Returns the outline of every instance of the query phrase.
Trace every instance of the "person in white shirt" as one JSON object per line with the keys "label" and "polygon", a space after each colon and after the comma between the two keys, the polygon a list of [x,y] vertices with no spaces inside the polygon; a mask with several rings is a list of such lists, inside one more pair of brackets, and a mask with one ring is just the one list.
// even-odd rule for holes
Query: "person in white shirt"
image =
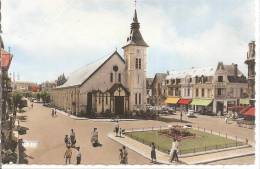
{"label": "person in white shirt", "polygon": [[180,161],[178,159],[178,153],[177,155],[179,147],[179,143],[177,139],[173,138],[175,139],[173,140],[171,149],[170,154],[170,162],[176,161],[176,162]]}

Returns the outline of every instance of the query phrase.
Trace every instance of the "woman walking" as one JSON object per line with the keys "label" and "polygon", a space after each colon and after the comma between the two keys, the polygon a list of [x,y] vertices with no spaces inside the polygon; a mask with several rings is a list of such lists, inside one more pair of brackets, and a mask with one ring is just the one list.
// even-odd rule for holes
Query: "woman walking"
{"label": "woman walking", "polygon": [[68,148],[67,146],[67,150],[65,152],[64,156],[65,160],[65,164],[69,163],[70,165],[71,161],[72,151],[69,146]]}
{"label": "woman walking", "polygon": [[152,142],[151,147],[151,161],[152,163],[156,163],[156,148],[154,142]]}

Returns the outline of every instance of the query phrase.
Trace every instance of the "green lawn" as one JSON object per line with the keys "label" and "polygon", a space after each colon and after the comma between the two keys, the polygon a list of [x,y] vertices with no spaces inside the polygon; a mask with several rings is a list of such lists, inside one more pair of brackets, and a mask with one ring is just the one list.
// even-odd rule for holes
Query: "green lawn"
{"label": "green lawn", "polygon": [[[187,129],[190,130],[192,133],[196,133],[196,137],[195,138],[185,139],[180,141],[180,153],[183,154],[195,152],[201,152],[201,151],[217,149],[228,147],[232,147],[236,146],[236,141],[208,133],[191,129]],[[145,144],[149,145],[153,142],[154,142],[159,150],[168,153],[171,147],[172,142],[171,138],[165,135],[161,135],[158,131],[148,131],[144,132],[134,132],[128,133],[126,134],[134,139],[144,143]],[[244,143],[238,142],[237,145],[241,145]]]}

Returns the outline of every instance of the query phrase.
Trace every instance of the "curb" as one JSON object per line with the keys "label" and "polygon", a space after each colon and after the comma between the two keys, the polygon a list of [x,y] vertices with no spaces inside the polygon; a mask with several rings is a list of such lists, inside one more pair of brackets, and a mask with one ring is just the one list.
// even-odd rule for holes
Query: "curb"
{"label": "curb", "polygon": [[197,164],[207,164],[213,162],[217,162],[218,161],[231,159],[236,158],[248,156],[253,155],[255,155],[255,153],[247,153],[245,154],[232,156],[223,158],[221,158],[213,160],[206,160],[202,162],[196,163],[192,163],[196,165]]}

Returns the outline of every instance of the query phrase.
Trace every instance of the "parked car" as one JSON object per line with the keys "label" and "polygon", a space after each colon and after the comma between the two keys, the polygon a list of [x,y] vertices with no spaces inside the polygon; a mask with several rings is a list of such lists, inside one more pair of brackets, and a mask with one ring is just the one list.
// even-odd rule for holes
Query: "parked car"
{"label": "parked car", "polygon": [[194,110],[190,109],[189,109],[186,115],[188,116],[186,117],[195,117],[194,112]]}

